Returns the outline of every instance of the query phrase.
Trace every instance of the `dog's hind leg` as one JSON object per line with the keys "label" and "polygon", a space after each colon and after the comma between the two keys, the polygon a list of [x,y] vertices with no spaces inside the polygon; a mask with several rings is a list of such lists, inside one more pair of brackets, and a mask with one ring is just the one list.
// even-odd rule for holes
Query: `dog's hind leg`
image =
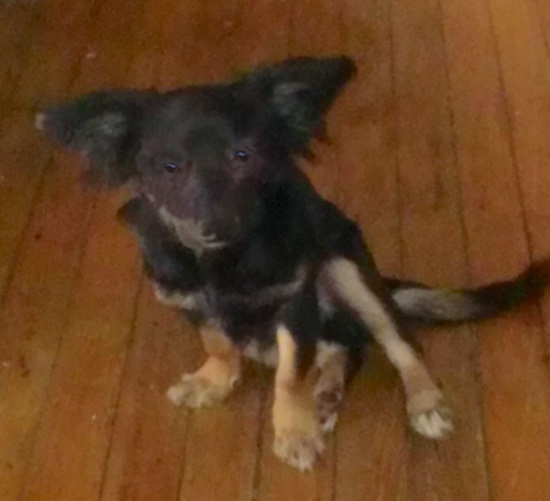
{"label": "dog's hind leg", "polygon": [[450,412],[444,402],[442,394],[428,372],[424,364],[412,347],[402,338],[398,324],[384,301],[368,286],[357,265],[348,259],[339,258],[331,261],[324,267],[322,279],[337,297],[341,301],[363,321],[376,341],[384,350],[390,361],[397,369],[403,382],[407,399],[407,409],[411,426],[420,434],[429,438],[441,438],[451,431],[453,427]]}
{"label": "dog's hind leg", "polygon": [[332,432],[337,422],[338,414],[338,408],[344,396],[346,380],[346,375],[348,371],[348,353],[345,347],[336,343],[322,341],[317,344],[316,366],[319,371],[319,376],[315,384],[314,393],[315,402],[316,406],[317,418],[324,432]]}
{"label": "dog's hind leg", "polygon": [[180,382],[168,389],[167,397],[177,405],[183,404],[193,408],[207,407],[223,401],[229,394],[240,379],[241,371],[241,355],[224,333],[215,327],[205,326],[200,331],[204,347],[209,357],[202,367],[194,373],[183,375]]}
{"label": "dog's hind leg", "polygon": [[[322,340],[317,343],[315,363],[319,374],[314,390],[318,419],[324,432],[329,432],[333,430],[336,424],[338,416],[338,409],[343,399],[346,386],[361,366],[363,361],[368,333],[363,324],[347,311],[341,309],[331,304],[327,297],[321,300],[322,320]],[[323,297],[323,292],[318,289],[319,294]]]}

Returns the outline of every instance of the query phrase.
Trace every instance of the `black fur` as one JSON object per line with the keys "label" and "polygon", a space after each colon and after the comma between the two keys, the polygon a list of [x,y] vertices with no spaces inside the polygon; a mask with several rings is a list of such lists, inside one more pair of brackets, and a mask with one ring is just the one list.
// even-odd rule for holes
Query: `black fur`
{"label": "black fur", "polygon": [[158,95],[154,92],[121,90],[98,92],[75,99],[68,105],[55,107],[46,111],[44,115],[45,121],[43,125],[48,135],[63,146],[82,153],[89,159],[90,165],[86,177],[93,182],[104,183],[110,186],[117,186],[126,182],[135,176],[135,157],[138,147],[141,122],[149,103]]}
{"label": "black fur", "polygon": [[[37,121],[48,136],[65,146],[83,153],[89,160],[89,176],[114,187],[132,180],[138,192],[119,213],[139,238],[147,273],[165,292],[200,296],[200,301],[187,311],[195,322],[217,321],[236,344],[243,346],[254,338],[266,345],[273,343],[276,324],[286,324],[298,341],[301,370],[312,364],[316,343],[320,338],[345,346],[350,354],[350,367],[357,367],[367,332],[350,311],[331,297],[328,289],[324,303],[317,286],[318,271],[329,259],[342,256],[358,264],[368,285],[398,321],[400,308],[393,302],[390,290],[378,274],[357,226],[330,203],[322,199],[294,163],[295,155],[306,155],[312,138],[324,135],[324,114],[355,70],[353,63],[346,57],[327,58],[299,58],[257,69],[235,81],[214,85],[190,87],[163,94],[152,91],[108,91],[91,94],[45,111]],[[508,305],[497,303],[491,313]],[[302,279],[294,290],[291,286],[298,277]]]}

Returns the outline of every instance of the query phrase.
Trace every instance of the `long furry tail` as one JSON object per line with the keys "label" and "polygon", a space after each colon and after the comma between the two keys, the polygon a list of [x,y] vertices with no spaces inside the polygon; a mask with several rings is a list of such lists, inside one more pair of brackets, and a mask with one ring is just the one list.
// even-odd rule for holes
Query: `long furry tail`
{"label": "long furry tail", "polygon": [[431,288],[419,283],[409,282],[388,278],[384,279],[398,307],[405,317],[414,320],[430,323],[447,323],[483,319],[491,317],[515,308],[526,302],[539,296],[550,280],[550,260],[531,266],[518,276],[510,280],[498,282],[472,289],[447,289]]}

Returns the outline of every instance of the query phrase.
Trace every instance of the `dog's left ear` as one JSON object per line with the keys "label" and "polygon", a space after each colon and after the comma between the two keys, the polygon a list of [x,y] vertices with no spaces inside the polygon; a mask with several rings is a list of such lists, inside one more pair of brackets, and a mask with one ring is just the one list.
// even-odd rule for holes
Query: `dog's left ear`
{"label": "dog's left ear", "polygon": [[342,56],[321,58],[305,57],[292,58],[274,65],[262,67],[252,71],[236,84],[238,89],[243,91],[246,98],[256,105],[266,106],[275,117],[286,126],[287,140],[292,151],[305,152],[311,137],[324,132],[324,115],[346,83],[355,74],[356,68],[351,58]]}

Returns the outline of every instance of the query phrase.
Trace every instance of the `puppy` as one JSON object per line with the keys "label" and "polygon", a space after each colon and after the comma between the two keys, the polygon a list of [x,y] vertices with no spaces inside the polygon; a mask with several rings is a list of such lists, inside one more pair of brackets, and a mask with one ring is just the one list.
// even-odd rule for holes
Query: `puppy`
{"label": "puppy", "polygon": [[325,113],[356,69],[347,57],[313,58],[303,57],[256,69],[237,79],[219,84],[187,87],[165,93],[148,90],[117,90],[93,93],[37,114],[37,127],[61,145],[83,154],[88,161],[87,177],[113,187],[125,184],[132,187],[130,199],[118,214],[137,235],[145,267],[160,301],[183,311],[201,334],[208,360],[197,372],[184,375],[167,393],[172,402],[196,408],[214,405],[227,397],[241,378],[241,359],[247,356],[276,368],[273,412],[274,452],[282,460],[301,470],[310,470],[323,448],[323,432],[333,429],[346,384],[359,365],[366,339],[372,337],[383,349],[402,379],[410,425],[421,435],[438,440],[453,429],[451,414],[441,393],[417,353],[404,338],[404,326],[409,321],[453,322],[487,317],[519,304],[540,286],[538,269],[532,267],[516,279],[468,291],[431,289],[420,285],[381,278],[357,226],[330,203],[320,197],[295,163],[296,156],[308,154],[311,140],[323,134]]}

